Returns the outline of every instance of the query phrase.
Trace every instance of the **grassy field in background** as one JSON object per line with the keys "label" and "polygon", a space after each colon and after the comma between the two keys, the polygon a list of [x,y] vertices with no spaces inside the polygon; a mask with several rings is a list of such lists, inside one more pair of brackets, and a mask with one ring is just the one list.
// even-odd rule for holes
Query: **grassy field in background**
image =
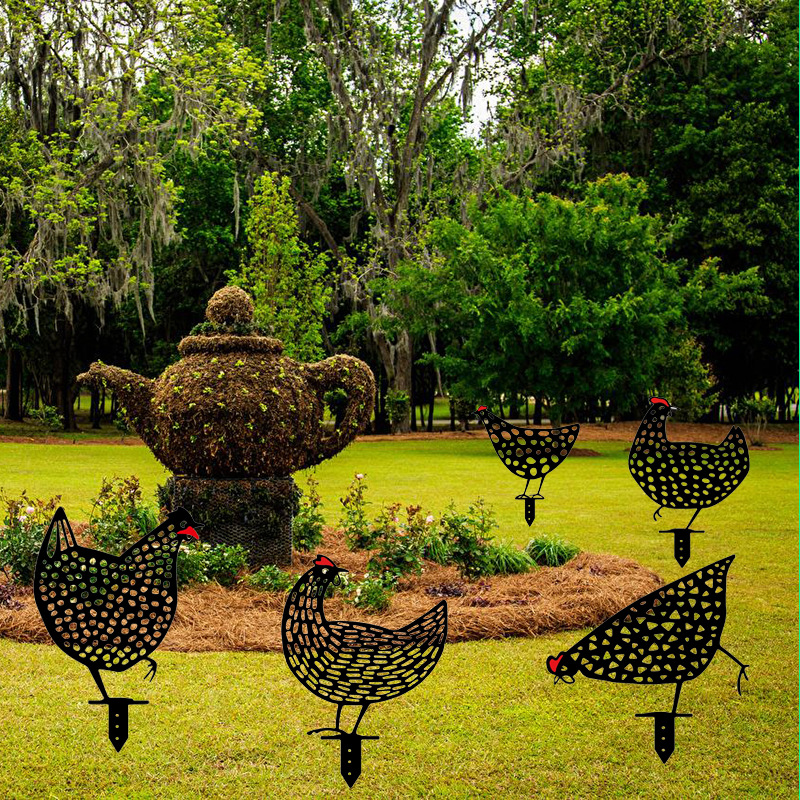
{"label": "grassy field in background", "polygon": [[[598,457],[570,457],[546,480],[535,523],[528,529],[515,496],[524,485],[503,468],[486,441],[359,442],[316,471],[329,523],[338,519],[338,501],[356,471],[366,473],[373,514],[383,502],[419,503],[436,514],[452,499],[462,507],[482,494],[494,507],[501,525],[496,537],[522,545],[533,533],[556,532],[587,550],[635,558],[669,581],[730,553],[737,556],[730,573],[724,646],[751,666],[740,698],[735,691],[737,667],[720,653],[705,673],[684,687],[679,710],[695,716],[676,721],[676,752],[665,766],[652,750],[653,723],[634,714],[671,708],[673,687],[619,686],[578,677],[574,686],[553,685],[544,660],[575,643],[582,632],[528,639],[449,645],[431,677],[408,695],[369,710],[360,730],[381,740],[364,742],[362,778],[350,791],[338,775],[338,744],[306,736],[306,730],[333,723],[334,709],[299,686],[278,654],[156,654],[160,669],[153,685],[141,682],[145,669],[108,679],[113,692],[151,701],[130,711],[130,740],[119,755],[106,740],[104,710],[86,704],[97,693],[89,674],[55,648],[0,642],[0,732],[0,795],[11,797],[375,797],[720,798],[797,796],[798,553],[797,548],[797,445],[776,451],[753,451],[750,475],[731,498],[698,516],[691,560],[683,570],[672,560],[670,536],[656,531],[688,522],[687,512],[663,512],[663,520],[652,522],[654,506],[630,478],[623,442],[580,442],[602,454]],[[26,487],[32,497],[59,493],[72,520],[85,520],[102,476],[138,474],[149,497],[166,474],[145,447],[0,444],[0,484],[10,495]]]}

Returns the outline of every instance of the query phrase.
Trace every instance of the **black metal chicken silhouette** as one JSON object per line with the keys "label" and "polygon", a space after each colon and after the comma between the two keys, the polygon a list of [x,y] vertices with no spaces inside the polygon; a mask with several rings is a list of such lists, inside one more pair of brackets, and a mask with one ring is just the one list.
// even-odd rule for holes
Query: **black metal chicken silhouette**
{"label": "black metal chicken silhouette", "polygon": [[690,529],[700,510],[717,505],[736,489],[746,476],[749,469],[749,455],[746,440],[740,428],[733,426],[723,442],[717,445],[669,441],[666,435],[666,419],[677,409],[660,397],[652,397],[647,412],[640,425],[629,454],[629,470],[641,489],[659,506],[654,515],[655,521],[663,508],[678,509],[694,509],[694,514],[686,527],[661,530],[674,535],[674,556],[679,565],[684,567],[690,556],[691,548],[690,535],[703,531]]}
{"label": "black metal chicken silhouette", "polygon": [[637,717],[653,717],[655,722],[655,750],[665,764],[674,750],[674,721],[676,717],[689,717],[693,715],[676,713],[682,684],[701,675],[719,649],[740,666],[737,688],[741,695],[741,677],[747,678],[746,666],[720,644],[726,616],[726,583],[728,570],[735,556],[729,556],[668,584],[636,601],[607,620],[565,652],[547,659],[547,670],[555,675],[554,682],[561,680],[572,683],[577,672],[594,679],[635,684],[677,684],[672,711],[638,714]]}
{"label": "black metal chicken silhouette", "polygon": [[[399,630],[392,630],[362,622],[328,621],[324,615],[323,600],[330,583],[339,584],[339,574],[346,572],[324,556],[317,556],[312,567],[298,581],[287,597],[282,623],[283,650],[288,665],[297,679],[312,693],[337,706],[336,727],[311,730],[309,734],[328,732],[335,734],[322,739],[340,741],[340,773],[351,788],[361,774],[361,740],[378,740],[378,736],[363,736],[357,733],[358,726],[369,705],[395,698],[414,688],[432,672],[443,650],[447,635],[447,606],[444,600],[417,619]],[[361,707],[355,726],[349,733],[340,727],[341,712],[345,705]]]}
{"label": "black metal chicken silhouette", "polygon": [[[541,491],[545,477],[563,461],[569,453],[578,437],[580,429],[579,424],[553,429],[534,429],[515,426],[488,411],[487,406],[481,406],[475,413],[486,429],[499,458],[512,473],[526,479],[525,491],[516,497],[525,501],[525,520],[530,527],[535,518],[535,502],[544,498]],[[535,495],[527,495],[530,480],[541,479]]]}
{"label": "black metal chicken silhouette", "polygon": [[63,508],[59,508],[53,517],[39,552],[34,581],[35,599],[44,624],[53,640],[64,652],[87,668],[96,682],[103,699],[88,703],[108,706],[109,716],[108,738],[118,752],[128,739],[128,706],[149,702],[108,696],[99,671],[121,672],[144,660],[151,666],[145,678],[154,679],[157,665],[150,655],[160,644],[172,623],[177,603],[177,553],[182,539],[199,538],[195,528],[200,527],[183,507],[174,510],[165,521],[118,557],[78,545]]}

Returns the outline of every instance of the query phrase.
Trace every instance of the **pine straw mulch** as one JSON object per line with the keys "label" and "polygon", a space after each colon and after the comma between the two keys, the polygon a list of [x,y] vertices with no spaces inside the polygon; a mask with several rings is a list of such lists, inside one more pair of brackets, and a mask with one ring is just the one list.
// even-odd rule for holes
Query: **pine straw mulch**
{"label": "pine straw mulch", "polygon": [[[391,628],[403,627],[444,598],[448,603],[448,642],[537,635],[598,625],[612,614],[663,584],[657,574],[633,561],[614,556],[583,553],[561,568],[542,568],[523,575],[492,577],[471,584],[460,579],[456,569],[426,562],[423,574],[401,583],[389,610],[380,614],[366,613],[344,603],[338,594],[324,602],[328,619],[360,620]],[[281,651],[280,625],[286,595],[254,591],[241,585],[229,590],[214,584],[181,591],[175,619],[161,649],[185,652],[240,651]],[[30,590],[17,590],[7,602],[12,607],[0,607],[0,636],[25,643],[52,643],[43,625]],[[351,572],[351,579],[362,579],[369,556],[365,551],[350,552],[340,531],[327,530],[320,552]],[[291,571],[301,573],[308,569],[316,554],[295,553]]]}

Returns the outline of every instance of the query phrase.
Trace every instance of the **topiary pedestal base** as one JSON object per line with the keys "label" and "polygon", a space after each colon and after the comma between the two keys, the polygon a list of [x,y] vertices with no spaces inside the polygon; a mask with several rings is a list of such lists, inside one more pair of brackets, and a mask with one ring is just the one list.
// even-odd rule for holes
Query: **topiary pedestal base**
{"label": "topiary pedestal base", "polygon": [[251,568],[256,569],[266,564],[285,565],[292,561],[292,521],[299,508],[300,491],[291,477],[252,479],[228,479],[175,476],[169,478],[161,493],[160,501],[169,510],[181,506],[187,509],[194,519],[206,526],[200,531],[201,541],[213,544],[242,545],[249,553],[248,561]]}

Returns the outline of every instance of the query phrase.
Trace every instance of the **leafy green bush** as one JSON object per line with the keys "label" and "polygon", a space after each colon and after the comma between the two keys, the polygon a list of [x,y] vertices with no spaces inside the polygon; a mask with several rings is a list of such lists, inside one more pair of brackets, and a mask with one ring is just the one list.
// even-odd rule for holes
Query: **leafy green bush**
{"label": "leafy green bush", "polygon": [[208,582],[206,556],[211,544],[205,543],[195,543],[191,545],[182,544],[179,549],[177,557],[177,582],[179,587],[194,583],[200,584]]}
{"label": "leafy green bush", "polygon": [[492,574],[493,564],[489,546],[492,539],[490,532],[498,526],[493,511],[485,505],[483,499],[479,498],[476,502],[471,504],[466,512],[457,512],[452,502],[442,515],[440,525],[442,529],[442,538],[449,548],[451,562],[457,566],[462,577],[468,580],[474,580],[482,576]]}
{"label": "leafy green bush", "polygon": [[63,420],[56,407],[47,405],[40,405],[39,409],[34,409],[30,411],[30,417],[43,426],[52,431],[61,430],[63,427]]}
{"label": "leafy green bush", "polygon": [[577,546],[556,536],[541,535],[531,539],[525,547],[525,551],[535,563],[541,566],[557,567],[565,564],[581,552]]}
{"label": "leafy green bush", "polygon": [[349,585],[349,592],[344,595],[345,602],[362,609],[374,611],[382,611],[388,609],[393,595],[396,589],[396,578],[392,575],[383,573],[379,574],[366,573],[363,580]]}
{"label": "leafy green bush", "polygon": [[246,580],[246,584],[252,588],[268,592],[287,592],[292,588],[298,577],[289,573],[273,565],[266,565],[251,575]]}
{"label": "leafy green bush", "polygon": [[319,483],[310,475],[307,479],[308,492],[301,499],[299,510],[292,523],[292,535],[294,548],[301,551],[306,552],[316,548],[322,542],[324,517],[321,511],[322,503],[321,498],[317,490]]}
{"label": "leafy green bush", "polygon": [[388,419],[393,428],[404,421],[408,417],[410,410],[410,397],[409,393],[403,390],[391,389],[386,394],[385,402]]}
{"label": "leafy green bush", "polygon": [[155,511],[150,507],[142,503],[141,489],[138,477],[134,475],[125,478],[116,477],[111,480],[103,478],[100,491],[93,501],[92,517],[89,527],[90,534],[98,549],[116,555],[157,527],[158,521]]}
{"label": "leafy green bush", "polygon": [[19,498],[9,498],[2,494],[2,501],[6,507],[4,522],[5,527],[0,533],[0,565],[8,580],[16,585],[32,585],[37,558],[46,532],[53,515],[60,502],[60,495],[47,500],[30,500],[24,490]]}
{"label": "leafy green bush", "polygon": [[507,543],[489,545],[488,556],[490,562],[492,574],[498,575],[519,574],[528,572],[536,566],[534,561],[527,552]]}
{"label": "leafy green bush", "polygon": [[240,545],[212,545],[208,542],[180,546],[177,563],[177,579],[179,587],[191,583],[203,584],[215,580],[223,586],[232,586],[236,581],[238,576],[247,565],[247,550]]}
{"label": "leafy green bush", "polygon": [[364,497],[367,490],[366,477],[363,473],[357,473],[351,483],[345,496],[339,500],[344,508],[340,520],[340,525],[343,530],[348,545],[351,550],[360,549],[371,549],[374,544],[374,536],[366,514],[366,507],[368,503]]}
{"label": "leafy green bush", "polygon": [[408,506],[405,510],[405,521],[400,521],[400,504],[392,504],[382,510],[373,529],[377,553],[370,559],[369,567],[372,572],[387,573],[398,577],[411,573],[420,574],[422,569],[423,547],[427,534],[428,524],[419,506]]}
{"label": "leafy green bush", "polygon": [[774,419],[777,410],[776,403],[765,394],[758,397],[740,398],[730,405],[730,409],[734,416],[743,426],[752,446],[763,446],[765,442],[763,435],[770,420]]}
{"label": "leafy green bush", "polygon": [[241,545],[234,546],[218,544],[213,546],[207,551],[206,560],[206,570],[209,580],[216,580],[221,586],[230,586],[235,583],[240,572],[247,568],[248,551]]}

